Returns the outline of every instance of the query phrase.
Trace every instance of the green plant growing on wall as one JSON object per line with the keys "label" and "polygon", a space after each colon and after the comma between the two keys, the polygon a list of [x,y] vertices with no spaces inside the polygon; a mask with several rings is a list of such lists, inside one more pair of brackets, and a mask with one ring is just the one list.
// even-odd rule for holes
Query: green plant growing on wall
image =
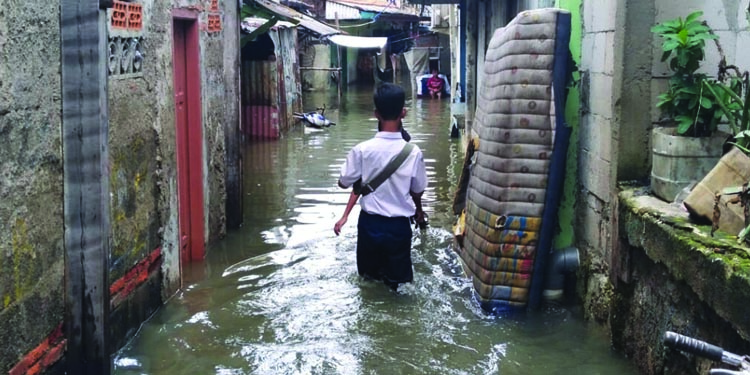
{"label": "green plant growing on wall", "polygon": [[727,65],[725,59],[722,59],[719,68],[719,78],[716,84],[709,87],[712,93],[717,99],[717,105],[721,107],[723,115],[726,116],[733,138],[730,143],[750,156],[750,75],[747,71],[742,72],[735,66],[731,65]]}
{"label": "green plant growing on wall", "polygon": [[717,37],[705,23],[699,20],[703,12],[693,12],[684,19],[679,18],[663,22],[652,27],[651,31],[663,39],[661,61],[666,62],[673,73],[669,82],[669,89],[659,96],[659,101],[657,105],[669,119],[677,123],[677,133],[681,135],[697,137],[709,136],[716,131],[719,122],[725,113],[717,102],[722,98],[715,95],[720,92],[714,88],[719,82],[697,71],[705,57],[705,49],[706,41],[717,39]]}

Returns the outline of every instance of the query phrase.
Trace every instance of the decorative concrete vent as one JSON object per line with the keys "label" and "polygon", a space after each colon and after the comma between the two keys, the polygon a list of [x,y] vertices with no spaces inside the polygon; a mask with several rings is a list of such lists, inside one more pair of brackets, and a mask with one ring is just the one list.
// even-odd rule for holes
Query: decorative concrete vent
{"label": "decorative concrete vent", "polygon": [[141,49],[140,38],[127,38],[115,37],[109,39],[108,52],[108,70],[109,76],[114,77],[125,78],[141,74],[142,70],[143,55]]}

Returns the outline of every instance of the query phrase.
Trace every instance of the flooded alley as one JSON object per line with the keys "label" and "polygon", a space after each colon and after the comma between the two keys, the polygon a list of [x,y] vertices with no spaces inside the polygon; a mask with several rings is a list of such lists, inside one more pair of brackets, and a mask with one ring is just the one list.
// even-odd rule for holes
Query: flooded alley
{"label": "flooded alley", "polygon": [[[447,0],[62,0],[30,0],[0,9],[0,340],[0,375],[319,375],[699,374],[726,365],[675,348],[664,337],[690,336],[739,355],[750,353],[750,188],[750,1]],[[413,281],[394,290],[358,275],[357,242],[378,243],[357,235],[360,206],[347,210],[351,191],[336,184],[350,149],[378,135],[373,94],[377,82],[398,82],[406,91],[404,126],[422,153],[411,189],[420,190],[429,225],[400,231],[385,247],[413,260]],[[371,196],[383,214],[411,215],[411,211],[388,207],[408,194],[405,183],[394,203]],[[381,134],[372,144],[398,134]]]}
{"label": "flooded alley", "polygon": [[425,155],[430,185],[424,196],[431,226],[424,232],[415,231],[413,253],[416,280],[397,295],[381,284],[362,281],[356,273],[355,252],[357,206],[339,238],[331,230],[343,211],[349,192],[335,187],[339,169],[349,147],[372,136],[377,125],[372,115],[371,86],[347,91],[341,109],[330,109],[336,98],[318,94],[306,97],[306,107],[328,104],[330,116],[338,125],[322,131],[298,127],[279,141],[247,143],[244,156],[244,226],[208,250],[205,263],[195,264],[185,288],[144,324],[137,336],[115,356],[115,374],[573,374],[635,374],[627,361],[611,351],[606,334],[587,326],[568,310],[533,314],[517,320],[489,317],[473,301],[471,284],[462,276],[457,257],[451,248],[452,202],[454,186],[463,155],[460,139],[449,138],[449,104],[448,100],[407,100],[408,115],[404,124]]}

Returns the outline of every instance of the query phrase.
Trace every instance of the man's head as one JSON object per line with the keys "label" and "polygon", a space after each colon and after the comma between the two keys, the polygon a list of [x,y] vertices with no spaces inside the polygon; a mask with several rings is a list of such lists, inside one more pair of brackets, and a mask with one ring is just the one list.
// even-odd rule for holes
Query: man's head
{"label": "man's head", "polygon": [[404,108],[405,100],[405,92],[400,86],[389,83],[383,83],[377,87],[374,97],[374,101],[376,113],[380,120],[390,121],[401,119],[405,114]]}

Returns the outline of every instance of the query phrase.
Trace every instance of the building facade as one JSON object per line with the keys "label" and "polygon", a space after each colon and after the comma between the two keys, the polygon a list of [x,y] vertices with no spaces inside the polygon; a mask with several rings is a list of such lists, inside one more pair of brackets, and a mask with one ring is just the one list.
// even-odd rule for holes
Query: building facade
{"label": "building facade", "polygon": [[[109,290],[108,323],[104,327],[115,351],[159,305],[179,288],[186,276],[182,271],[184,264],[201,258],[206,244],[222,237],[229,226],[237,226],[242,216],[230,208],[237,205],[239,176],[238,153],[239,95],[238,2],[210,0],[186,0],[162,1],[145,0],[123,2],[115,1],[102,18],[103,37],[100,59],[106,75],[106,131],[101,184],[110,194],[104,197],[86,196],[93,201],[101,199],[108,225],[101,228],[106,280],[97,287]],[[54,368],[70,333],[61,328],[71,304],[66,296],[76,275],[71,275],[67,216],[76,208],[65,200],[70,188],[65,177],[75,165],[65,162],[68,150],[63,109],[71,87],[64,85],[63,75],[68,71],[61,58],[66,52],[61,42],[65,5],[57,2],[29,1],[0,13],[0,83],[0,131],[3,135],[0,150],[0,195],[0,372],[25,373],[27,369]]]}

